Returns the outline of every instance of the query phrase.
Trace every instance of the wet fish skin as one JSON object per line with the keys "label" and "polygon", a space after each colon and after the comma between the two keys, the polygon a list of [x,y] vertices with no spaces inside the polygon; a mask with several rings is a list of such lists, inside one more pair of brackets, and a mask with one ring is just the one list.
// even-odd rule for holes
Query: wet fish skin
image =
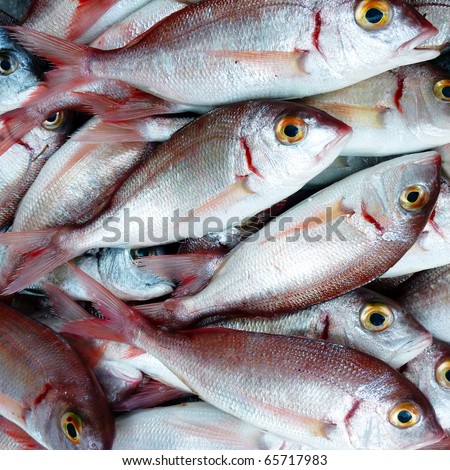
{"label": "wet fish skin", "polygon": [[[123,300],[130,301],[142,301],[164,296],[173,293],[175,284],[169,280],[161,278],[139,269],[133,264],[135,250],[108,249],[106,248],[89,252],[71,261],[74,264],[106,287],[118,297]],[[44,290],[43,283],[49,283],[56,286],[76,300],[83,300],[88,301],[92,300],[73,276],[67,266],[63,265],[53,271],[36,283],[30,286],[26,291]],[[162,248],[147,249],[145,255],[156,255],[165,253]]]}
{"label": "wet fish skin", "polygon": [[41,125],[30,132],[18,143],[13,146],[0,157],[0,227],[11,224],[19,204],[46,162],[51,156],[63,143],[71,129],[71,115],[65,112],[61,122],[56,129],[47,129]]}
{"label": "wet fish skin", "polygon": [[[288,2],[284,0],[254,0],[250,9],[247,0],[207,0],[184,8],[162,21],[132,46],[118,50],[106,51],[78,46],[29,30],[14,28],[14,34],[28,49],[59,65],[61,82],[72,82],[79,77],[120,79],[142,90],[177,103],[211,106],[252,99],[295,98],[336,90],[399,66],[432,59],[438,55],[438,51],[414,49],[438,31],[411,6],[399,0],[391,0],[393,20],[375,35],[363,30],[355,20],[355,1],[345,0],[338,3],[320,0],[299,0]],[[248,35],[248,24],[252,24],[254,34]]]}
{"label": "wet fish skin", "polygon": [[[97,297],[96,305],[108,319],[65,324],[64,332],[84,336],[108,336],[107,330],[140,348],[151,352],[205,401],[245,421],[283,437],[316,448],[410,448],[423,446],[439,441],[443,436],[431,406],[422,393],[400,374],[381,361],[352,349],[319,340],[232,330],[224,328],[193,330],[173,333],[157,328],[131,308],[123,304],[80,271],[76,272]],[[389,422],[389,413],[405,400],[414,402],[422,418],[406,433]],[[330,408],[330,399],[337,405]]]}
{"label": "wet fish skin", "polygon": [[450,382],[443,377],[441,379],[444,386],[441,385],[437,378],[437,368],[445,361],[450,361],[450,345],[436,339],[434,339],[432,344],[427,347],[421,354],[407,364],[402,369],[402,373],[421,390],[430,401],[436,413],[438,420],[448,435],[450,432],[450,417],[448,413],[448,409],[450,397]]}
{"label": "wet fish skin", "polygon": [[442,266],[450,263],[450,213],[449,209],[450,197],[450,184],[442,177],[440,192],[434,209],[427,224],[415,243],[400,260],[385,273],[381,277],[388,279]]}
{"label": "wet fish skin", "polygon": [[0,450],[42,450],[46,449],[33,439],[21,428],[10,421],[0,416]]}
{"label": "wet fish skin", "polygon": [[[432,341],[431,335],[406,311],[396,302],[369,289],[359,288],[345,295],[292,314],[279,316],[275,318],[238,318],[215,322],[210,325],[241,330],[285,335],[290,336],[302,336],[310,338],[322,339],[347,346],[369,354],[382,360],[395,369],[399,368],[422,352]],[[393,323],[382,331],[371,330],[361,319],[361,312],[365,307],[369,308],[372,304],[386,308],[392,313]],[[390,317],[385,320],[387,326]]]}
{"label": "wet fish skin", "polygon": [[335,117],[345,122],[353,128],[353,136],[341,155],[350,156],[378,157],[419,152],[450,143],[450,106],[447,102],[436,97],[434,91],[435,84],[441,80],[450,79],[450,73],[427,63],[400,67],[343,89],[301,100],[306,104],[325,110]]}
{"label": "wet fish skin", "polygon": [[[389,269],[413,244],[425,226],[439,193],[440,155],[433,152],[397,158],[355,174],[327,188],[289,210],[235,248],[218,267],[208,286],[195,296],[168,300],[162,304],[150,306],[147,313],[166,323],[174,325],[189,324],[211,316],[241,314],[254,316],[289,313],[346,293],[371,281]],[[404,189],[416,184],[425,185],[429,194],[429,200],[420,212],[404,211],[398,198]],[[339,219],[343,220],[339,226],[340,236],[329,236],[329,226]],[[309,225],[305,236],[305,220],[315,221]]]}
{"label": "wet fish skin", "polygon": [[235,418],[203,402],[193,402],[167,407],[162,407],[139,411],[120,416],[116,419],[117,435],[112,449],[119,450],[131,449],[154,450],[217,450],[288,449],[302,449],[301,445],[288,442],[278,437]]}
{"label": "wet fish skin", "polygon": [[450,267],[448,265],[437,268],[420,272],[411,277],[412,278],[402,285],[398,293],[397,299],[416,319],[422,325],[436,338],[446,342],[450,342],[450,317],[449,313],[450,297],[449,283],[450,277]]}
{"label": "wet fish skin", "polygon": [[[114,422],[105,398],[98,384],[71,348],[51,330],[5,306],[1,306],[0,324],[2,341],[0,345],[1,361],[0,387],[1,393],[10,398],[17,405],[6,405],[2,399],[2,415],[8,418],[14,416],[14,422],[19,425],[41,444],[50,449],[105,449],[111,447],[114,434]],[[66,412],[76,413],[81,418],[83,425],[79,445],[73,444],[65,437],[61,424],[61,420]]]}

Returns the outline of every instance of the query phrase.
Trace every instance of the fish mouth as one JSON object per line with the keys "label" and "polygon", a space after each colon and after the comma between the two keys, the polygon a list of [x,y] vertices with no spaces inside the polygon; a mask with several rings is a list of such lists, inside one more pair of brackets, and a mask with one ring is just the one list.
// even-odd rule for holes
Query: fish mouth
{"label": "fish mouth", "polygon": [[399,54],[407,52],[414,50],[430,50],[430,47],[424,46],[423,48],[419,47],[422,43],[439,33],[439,30],[430,23],[428,22],[428,26],[422,33],[401,45],[397,50]]}
{"label": "fish mouth", "polygon": [[391,361],[393,367],[397,369],[399,368],[416,357],[426,349],[432,343],[433,339],[431,334],[427,333],[422,335],[418,338],[414,340],[409,341],[405,343],[399,348],[395,352],[395,360]]}
{"label": "fish mouth", "polygon": [[446,438],[446,434],[444,430],[440,427],[440,432],[437,434],[433,434],[433,437],[430,436],[430,438],[424,441],[421,441],[420,444],[416,445],[410,448],[413,449],[422,449],[424,448],[438,443]]}
{"label": "fish mouth", "polygon": [[351,127],[342,122],[341,122],[338,128],[338,133],[337,137],[327,144],[317,156],[315,161],[322,161],[325,157],[329,158],[331,154],[333,161],[340,153],[345,147],[351,138],[353,131]]}

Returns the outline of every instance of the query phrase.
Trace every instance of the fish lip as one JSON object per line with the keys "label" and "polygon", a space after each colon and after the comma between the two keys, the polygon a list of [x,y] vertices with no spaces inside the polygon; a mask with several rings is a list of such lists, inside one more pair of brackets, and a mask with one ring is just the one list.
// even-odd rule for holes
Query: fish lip
{"label": "fish lip", "polygon": [[419,47],[422,43],[439,33],[438,29],[426,20],[424,20],[428,23],[426,29],[421,33],[415,37],[407,41],[398,48],[397,51],[400,54],[406,51],[419,50],[423,50],[428,48],[425,45],[423,49]]}
{"label": "fish lip", "polygon": [[429,440],[420,442],[420,444],[413,447],[410,448],[412,449],[421,449],[428,446],[435,444],[446,438],[446,433],[444,429],[440,426],[439,426],[441,432],[432,439],[431,436]]}
{"label": "fish lip", "polygon": [[338,154],[337,152],[336,157],[349,141],[352,135],[353,131],[351,127],[342,122],[338,127],[338,133],[337,137],[327,144],[316,157],[316,161],[320,161],[323,160],[324,156],[328,154],[332,149],[338,149]]}
{"label": "fish lip", "polygon": [[397,361],[391,361],[396,366],[393,368],[398,368],[402,366],[416,357],[427,347],[432,344],[433,338],[430,333],[425,333],[427,334],[422,334],[419,338],[409,341],[400,346],[394,353],[397,358]]}

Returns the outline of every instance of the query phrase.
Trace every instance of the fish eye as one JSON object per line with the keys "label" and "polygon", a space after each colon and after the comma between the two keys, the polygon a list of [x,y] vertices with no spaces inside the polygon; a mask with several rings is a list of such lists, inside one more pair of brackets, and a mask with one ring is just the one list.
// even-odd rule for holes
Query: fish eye
{"label": "fish eye", "polygon": [[62,111],[55,113],[49,117],[42,123],[42,127],[47,130],[56,130],[62,127],[62,126],[65,122],[66,117],[66,113]]}
{"label": "fish eye", "polygon": [[450,80],[446,79],[442,80],[438,80],[434,85],[433,91],[435,96],[439,99],[443,101],[450,102]]}
{"label": "fish eye", "polygon": [[307,133],[307,125],[302,119],[297,116],[293,115],[288,115],[282,117],[278,119],[275,125],[275,133],[277,138],[281,144],[286,145],[292,145],[297,143],[304,139]]}
{"label": "fish eye", "polygon": [[66,438],[74,444],[78,444],[80,440],[82,428],[82,421],[80,417],[75,413],[71,412],[66,412],[63,416],[61,420],[61,425]]}
{"label": "fish eye", "polygon": [[418,185],[414,185],[404,189],[400,196],[400,204],[402,208],[409,212],[415,212],[421,210],[426,204],[428,200],[429,194],[425,187]]}
{"label": "fish eye", "polygon": [[393,15],[392,7],[386,0],[363,0],[358,3],[355,10],[355,19],[358,25],[367,31],[378,30],[384,28],[391,22]]}
{"label": "fish eye", "polygon": [[133,260],[141,258],[155,255],[155,249],[152,247],[146,247],[142,248],[134,249],[130,250],[130,254]]}
{"label": "fish eye", "polygon": [[372,332],[380,332],[385,330],[391,326],[394,320],[394,315],[392,310],[385,304],[381,302],[367,302],[360,310],[360,322],[364,329],[368,330]]}
{"label": "fish eye", "polygon": [[435,376],[438,383],[438,384],[444,388],[450,389],[450,359],[445,359],[441,361],[440,361],[437,366],[435,372]]}
{"label": "fish eye", "polygon": [[420,419],[420,412],[417,406],[410,402],[406,402],[395,405],[389,414],[389,422],[396,427],[402,429],[408,428],[414,426]]}
{"label": "fish eye", "polygon": [[0,74],[3,75],[9,75],[15,72],[18,68],[19,64],[15,56],[6,51],[2,51],[1,53],[0,51]]}

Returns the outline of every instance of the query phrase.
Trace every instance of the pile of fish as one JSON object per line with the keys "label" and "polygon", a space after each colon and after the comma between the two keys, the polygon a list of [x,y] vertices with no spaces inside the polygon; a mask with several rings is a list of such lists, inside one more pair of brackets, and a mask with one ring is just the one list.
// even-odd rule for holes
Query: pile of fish
{"label": "pile of fish", "polygon": [[450,444],[450,122],[450,1],[338,0],[34,0],[21,22],[0,14],[0,419],[0,449],[393,449],[448,448]]}

